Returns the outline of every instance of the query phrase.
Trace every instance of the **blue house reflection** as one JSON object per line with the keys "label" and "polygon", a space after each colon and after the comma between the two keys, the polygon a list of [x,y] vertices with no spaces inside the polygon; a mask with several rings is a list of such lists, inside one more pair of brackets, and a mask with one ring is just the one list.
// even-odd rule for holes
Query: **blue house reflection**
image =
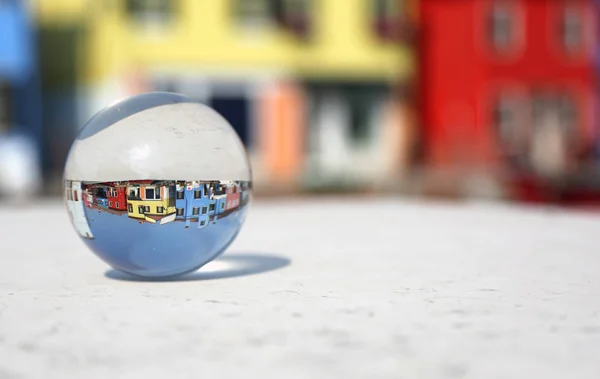
{"label": "blue house reflection", "polygon": [[176,189],[176,219],[185,221],[185,227],[190,227],[192,220],[197,221],[197,227],[202,228],[208,225],[209,221],[209,205],[210,207],[209,190],[208,185],[194,181],[192,182],[177,182]]}

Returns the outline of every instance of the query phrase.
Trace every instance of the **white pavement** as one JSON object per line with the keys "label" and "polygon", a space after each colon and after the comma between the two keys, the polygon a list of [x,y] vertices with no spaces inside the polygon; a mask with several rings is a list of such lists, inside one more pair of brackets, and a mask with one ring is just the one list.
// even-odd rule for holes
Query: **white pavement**
{"label": "white pavement", "polygon": [[600,379],[600,215],[570,213],[485,204],[430,204],[389,199],[352,201],[324,199],[253,203],[244,230],[225,256],[184,280],[168,282],[136,282],[111,270],[88,250],[71,227],[62,203],[34,203],[25,210],[0,205],[0,378],[474,378],[557,378]]}

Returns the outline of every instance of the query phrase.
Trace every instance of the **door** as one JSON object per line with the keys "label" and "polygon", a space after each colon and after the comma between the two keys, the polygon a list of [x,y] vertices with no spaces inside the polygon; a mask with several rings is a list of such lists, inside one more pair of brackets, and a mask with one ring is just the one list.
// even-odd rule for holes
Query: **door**
{"label": "door", "polygon": [[250,124],[249,101],[245,96],[216,96],[211,99],[210,105],[230,123],[240,138],[246,148],[250,147]]}
{"label": "door", "polygon": [[0,78],[0,133],[10,130],[11,115],[10,88],[7,82],[3,82]]}

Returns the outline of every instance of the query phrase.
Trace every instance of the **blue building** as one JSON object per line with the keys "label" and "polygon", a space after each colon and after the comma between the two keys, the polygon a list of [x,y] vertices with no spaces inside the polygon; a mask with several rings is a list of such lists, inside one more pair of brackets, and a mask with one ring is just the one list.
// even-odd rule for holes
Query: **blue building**
{"label": "blue building", "polygon": [[209,221],[209,215],[210,199],[208,186],[197,182],[189,182],[183,183],[179,182],[176,187],[176,219],[185,221],[185,226],[188,227],[191,225],[191,221],[197,219],[198,228],[202,228],[208,225]]}
{"label": "blue building", "polygon": [[[37,46],[35,34],[35,29],[27,9],[27,2],[20,0],[2,0],[0,4],[0,139],[9,138],[13,135],[25,136],[38,152],[42,144],[41,99],[41,87],[37,57]],[[39,165],[42,160],[37,160]]]}
{"label": "blue building", "polygon": [[209,201],[208,216],[215,216],[220,214],[224,212],[226,208],[226,191],[224,186],[217,182],[212,182],[206,185],[207,191],[209,197]]}

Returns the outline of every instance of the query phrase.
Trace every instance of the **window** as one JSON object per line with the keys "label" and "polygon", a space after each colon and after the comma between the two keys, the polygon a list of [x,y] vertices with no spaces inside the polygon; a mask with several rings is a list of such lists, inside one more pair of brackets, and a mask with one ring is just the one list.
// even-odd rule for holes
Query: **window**
{"label": "window", "polygon": [[372,0],[372,8],[373,26],[374,32],[378,38],[384,41],[391,41],[395,40],[399,37],[400,15],[400,7],[404,3],[399,0]]}
{"label": "window", "polygon": [[518,166],[525,164],[526,154],[525,150],[527,147],[531,122],[527,116],[531,114],[529,110],[529,101],[522,95],[515,93],[504,93],[495,102],[493,110],[493,121],[504,153],[511,163]]}
{"label": "window", "polygon": [[533,108],[533,124],[538,128],[542,128],[552,123],[558,123],[562,129],[570,134],[577,128],[578,118],[577,106],[575,100],[567,93],[538,93],[533,96],[532,104]]}
{"label": "window", "polygon": [[280,26],[291,33],[295,36],[302,39],[306,39],[310,36],[311,28],[311,20],[312,0],[283,0],[281,5],[277,8],[274,9],[276,18]]}
{"label": "window", "polygon": [[580,51],[583,46],[584,33],[583,32],[584,25],[583,20],[583,16],[580,11],[580,10],[573,7],[568,7],[563,10],[560,25],[560,37],[562,48],[569,53]]}
{"label": "window", "polygon": [[208,207],[204,206],[202,208],[202,213],[203,215],[207,213],[207,208]]}
{"label": "window", "polygon": [[78,196],[78,195],[77,191],[73,191],[73,195],[74,201],[79,201]]}
{"label": "window", "polygon": [[[326,83],[310,82],[307,86],[315,102],[310,105],[309,117],[315,125],[332,122],[344,122],[348,127],[346,136],[353,147],[370,146],[376,134],[380,123],[378,119],[381,115],[387,98],[391,95],[392,90],[390,86],[377,83],[344,83],[336,82]],[[307,148],[317,147],[319,143],[315,140],[308,143]]]}
{"label": "window", "polygon": [[225,186],[221,185],[215,185],[214,192],[217,195],[221,195],[225,194]]}
{"label": "window", "polygon": [[157,213],[163,213],[164,211],[164,207],[162,206],[157,206]]}
{"label": "window", "polygon": [[375,108],[375,104],[371,101],[367,100],[366,97],[359,96],[351,96],[349,109],[350,115],[350,135],[353,142],[359,144],[366,142],[369,140],[371,129],[371,119],[372,113]]}
{"label": "window", "polygon": [[206,225],[206,221],[204,220],[203,219],[200,223],[200,226],[205,226]]}
{"label": "window", "polygon": [[538,93],[533,96],[532,104],[532,108],[533,124],[538,127],[543,125],[547,122],[549,118],[553,117],[556,110],[556,106],[555,101],[551,95],[547,94]]}
{"label": "window", "polygon": [[566,94],[562,94],[558,100],[558,108],[560,121],[564,128],[570,129],[573,131],[575,130],[578,119],[578,115],[577,108],[576,104],[573,98],[572,98]]}
{"label": "window", "polygon": [[144,209],[145,213],[150,213],[150,206],[144,206]]}
{"label": "window", "polygon": [[111,208],[113,204],[112,201],[109,201],[109,205]]}
{"label": "window", "polygon": [[198,199],[201,198],[201,190],[194,190],[194,199]]}
{"label": "window", "polygon": [[220,207],[222,211],[224,209],[226,204],[224,203],[226,202],[221,202],[221,207]]}
{"label": "window", "polygon": [[145,189],[146,199],[149,200],[160,200],[160,188],[156,189],[156,188],[151,187]]}
{"label": "window", "polygon": [[505,2],[498,1],[493,4],[491,11],[489,22],[489,35],[491,44],[494,50],[501,52],[508,50],[515,45],[516,33],[515,14],[509,4]]}
{"label": "window", "polygon": [[184,191],[177,191],[177,199],[180,200],[184,199]]}
{"label": "window", "polygon": [[211,212],[215,210],[215,203],[211,203],[210,205],[209,203],[209,212]]}
{"label": "window", "polygon": [[141,200],[140,195],[140,191],[139,187],[130,187],[128,190],[128,200]]}
{"label": "window", "polygon": [[276,3],[266,0],[237,0],[236,2],[235,11],[238,24],[246,29],[259,29],[268,27],[272,20],[270,16],[272,3]]}
{"label": "window", "polygon": [[128,212],[133,213],[133,209],[132,204],[128,203],[127,205],[128,209]]}
{"label": "window", "polygon": [[531,138],[530,157],[530,163],[533,169],[545,175],[562,175],[568,168],[568,161],[575,158],[573,148],[578,148],[580,128],[577,124],[578,119],[576,98],[572,98],[570,93],[541,90],[532,94],[533,114],[533,129]]}
{"label": "window", "polygon": [[514,124],[516,116],[515,111],[514,103],[508,99],[504,97],[499,99],[494,110],[494,118],[501,138],[506,139],[514,128]]}
{"label": "window", "polygon": [[115,202],[115,207],[118,208],[119,208],[119,202]]}
{"label": "window", "polygon": [[126,9],[127,13],[134,21],[147,26],[161,25],[170,22],[173,18],[175,11],[175,0],[126,0]]}
{"label": "window", "polygon": [[246,30],[258,30],[279,27],[293,34],[294,36],[303,38],[308,36],[310,31],[310,13],[312,6],[312,0],[237,0],[234,8],[236,15],[237,23]]}
{"label": "window", "polygon": [[182,208],[177,208],[176,211],[177,216],[183,216],[184,214],[184,209]]}
{"label": "window", "polygon": [[138,213],[143,214],[145,213],[145,207],[143,206],[138,206]]}
{"label": "window", "polygon": [[200,208],[198,207],[193,207],[193,211],[192,214],[195,215],[199,215]]}

